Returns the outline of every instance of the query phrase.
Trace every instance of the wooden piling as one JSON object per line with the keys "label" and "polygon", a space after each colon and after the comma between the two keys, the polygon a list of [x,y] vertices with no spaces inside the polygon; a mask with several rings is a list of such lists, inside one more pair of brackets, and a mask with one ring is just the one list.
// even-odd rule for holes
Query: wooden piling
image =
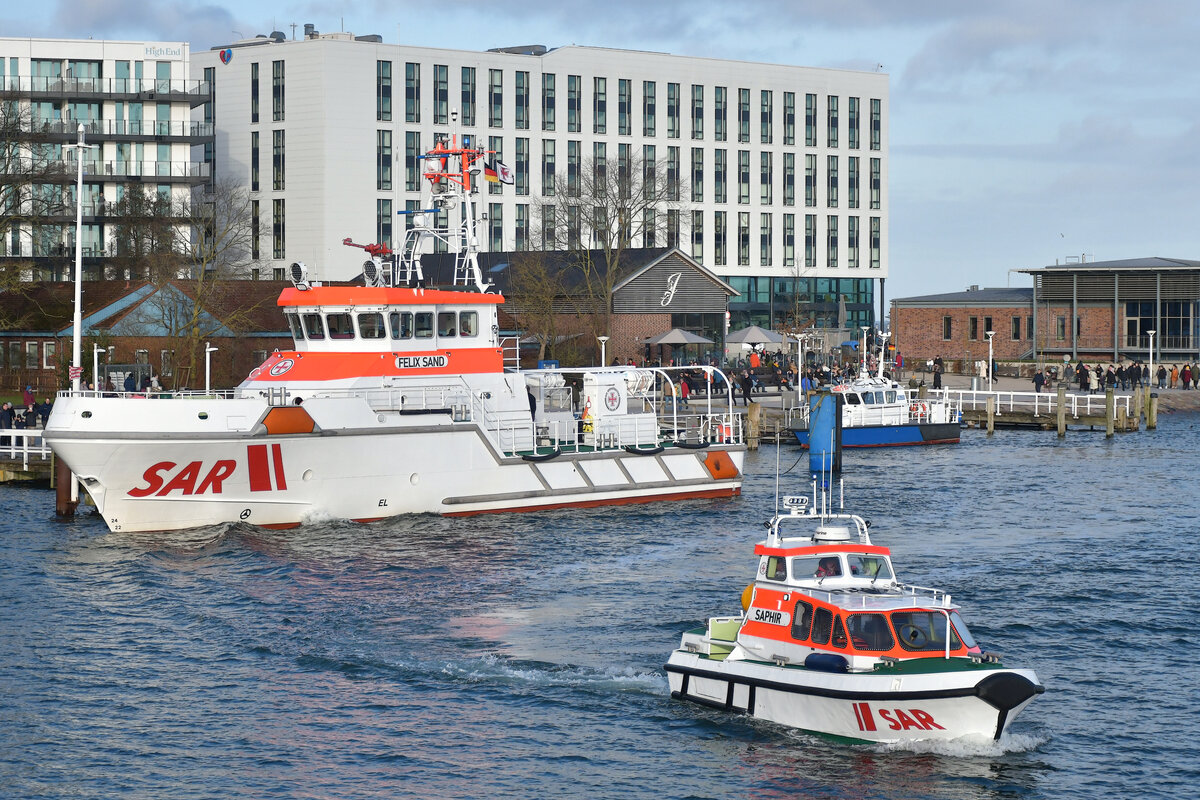
{"label": "wooden piling", "polygon": [[71,489],[74,483],[74,477],[69,466],[60,459],[55,458],[55,472],[56,514],[60,517],[74,517],[79,500],[71,500]]}
{"label": "wooden piling", "polygon": [[995,417],[996,397],[990,394],[986,399],[987,429],[987,436],[993,436],[995,424]]}
{"label": "wooden piling", "polygon": [[748,407],[746,416],[747,428],[747,447],[751,450],[757,450],[759,446],[762,420],[763,414],[762,415],[763,408],[761,404],[756,402],[751,402]]}
{"label": "wooden piling", "polygon": [[1158,397],[1157,393],[1150,393],[1147,400],[1147,430],[1156,429],[1157,425]]}
{"label": "wooden piling", "polygon": [[1057,421],[1057,432],[1058,438],[1065,438],[1066,432],[1066,386],[1060,383],[1057,389],[1056,411]]}
{"label": "wooden piling", "polygon": [[1114,434],[1115,410],[1115,405],[1114,390],[1111,388],[1107,388],[1105,396],[1106,437],[1107,438],[1112,438]]}

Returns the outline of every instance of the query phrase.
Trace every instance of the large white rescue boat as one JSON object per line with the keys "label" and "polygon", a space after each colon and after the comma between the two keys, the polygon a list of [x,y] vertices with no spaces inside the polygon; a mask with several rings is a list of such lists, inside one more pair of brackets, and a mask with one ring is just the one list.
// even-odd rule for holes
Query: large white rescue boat
{"label": "large white rescue boat", "polygon": [[[505,353],[499,334],[498,306],[505,301],[483,281],[477,262],[474,184],[485,152],[450,141],[440,143],[423,158],[431,198],[392,262],[387,246],[371,244],[361,283],[331,286],[309,281],[305,265],[292,264],[292,284],[279,298],[294,339],[294,349],[274,353],[233,391],[159,394],[60,392],[44,438],[79,479],[112,531],[168,530],[239,520],[266,527],[293,527],[312,517],[370,521],[410,512],[456,515],[734,495],[740,492],[744,451],[740,420],[730,398],[682,413],[658,399],[671,396],[678,375],[663,369],[605,368],[523,371]],[[420,259],[436,239],[458,254],[450,289],[426,287]],[[438,216],[460,219],[448,227],[435,227]]]}
{"label": "large white rescue boat", "polygon": [[818,504],[815,487],[811,504],[804,496],[784,498],[785,511],[772,518],[767,539],[756,546],[757,576],[744,592],[742,616],[710,618],[705,626],[686,632],[666,665],[672,696],[814,732],[857,741],[883,742],[970,737],[999,738],[1034,697],[1044,691],[1033,670],[1007,668],[974,641],[950,595],[939,590],[902,584],[893,570],[889,548],[873,545],[863,518]]}

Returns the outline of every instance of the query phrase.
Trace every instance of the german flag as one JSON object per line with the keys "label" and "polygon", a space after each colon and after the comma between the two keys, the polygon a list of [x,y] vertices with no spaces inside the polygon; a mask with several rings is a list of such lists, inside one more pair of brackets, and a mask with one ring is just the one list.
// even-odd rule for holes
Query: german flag
{"label": "german flag", "polygon": [[499,178],[495,167],[492,162],[485,162],[483,173],[485,180],[492,182],[499,182]]}

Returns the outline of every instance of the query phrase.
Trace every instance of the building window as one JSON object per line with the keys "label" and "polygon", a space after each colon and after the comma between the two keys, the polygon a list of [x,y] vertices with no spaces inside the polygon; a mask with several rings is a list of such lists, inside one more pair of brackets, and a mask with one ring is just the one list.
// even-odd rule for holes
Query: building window
{"label": "building window", "polygon": [[568,132],[581,132],[581,76],[575,75],[568,75]]}
{"label": "building window", "polygon": [[626,144],[618,144],[618,197],[623,200],[631,197],[631,156],[630,145]]}
{"label": "building window", "polygon": [[555,208],[551,205],[544,205],[541,207],[542,237],[542,245],[543,249],[553,249],[556,243],[555,224],[556,217],[555,212]]}
{"label": "building window", "polygon": [[1016,315],[1011,318],[1011,341],[1019,341],[1021,338],[1022,319]]}
{"label": "building window", "polygon": [[668,154],[665,193],[665,199],[672,202],[680,201],[680,177],[681,171],[680,148],[676,146],[668,146],[667,150]]}
{"label": "building window", "polygon": [[405,119],[406,123],[420,123],[420,64],[409,62],[405,66],[405,98],[406,102]]}
{"label": "building window", "polygon": [[816,131],[817,119],[817,95],[810,93],[806,95],[806,120],[805,145],[811,147],[817,146],[817,136]]}
{"label": "building window", "polygon": [[251,123],[259,123],[259,63],[255,62],[250,64],[250,89]]}
{"label": "building window", "polygon": [[877,211],[881,206],[881,159],[877,158],[870,158],[870,165],[870,208]]}
{"label": "building window", "polygon": [[703,85],[692,84],[692,104],[691,115],[692,123],[691,138],[695,140],[703,139],[704,90]]}
{"label": "building window", "polygon": [[794,153],[788,152],[783,154],[784,167],[783,188],[783,202],[785,206],[795,206],[795,157]]}
{"label": "building window", "polygon": [[714,151],[714,202],[719,203],[727,203],[727,151],[723,149],[718,149]]}
{"label": "building window", "polygon": [[420,133],[415,131],[405,131],[405,191],[413,192],[420,191],[420,180],[421,176],[420,163],[421,150],[420,141]]}
{"label": "building window", "polygon": [[607,176],[606,143],[602,142],[593,142],[593,185],[606,191]]}
{"label": "building window", "polygon": [[274,190],[281,191],[285,189],[285,169],[284,138],[285,130],[273,130],[272,135],[272,184]]}
{"label": "building window", "polygon": [[881,150],[881,99],[871,99],[871,106],[870,135],[870,150]]}
{"label": "building window", "polygon": [[555,74],[545,72],[542,76],[542,131],[555,131]]}
{"label": "building window", "polygon": [[838,217],[830,214],[827,218],[827,266],[830,268],[837,268],[838,264]]}
{"label": "building window", "polygon": [[668,138],[680,139],[680,84],[676,83],[667,83],[667,134]]}
{"label": "building window", "polygon": [[433,68],[434,92],[434,124],[444,125],[449,123],[448,78],[448,66],[435,64]]}
{"label": "building window", "polygon": [[551,139],[544,139],[542,143],[542,195],[547,197],[554,196],[555,192],[554,180],[555,166],[555,140]]}
{"label": "building window", "polygon": [[251,191],[260,191],[260,156],[259,131],[251,131],[251,138],[250,169],[250,177]]}
{"label": "building window", "polygon": [[762,144],[771,144],[773,140],[773,92],[769,90],[761,90],[760,138]]}
{"label": "building window", "polygon": [[251,259],[257,262],[260,258],[260,236],[261,232],[260,223],[260,204],[258,200],[253,200],[251,203],[251,225],[250,229],[251,245]]}
{"label": "building window", "polygon": [[391,104],[392,98],[392,61],[377,61],[377,121],[390,121],[392,117],[392,108]]}
{"label": "building window", "polygon": [[849,104],[848,111],[848,120],[847,124],[848,142],[849,149],[859,149],[859,110],[860,98],[856,97],[851,97],[847,99]]}
{"label": "building window", "polygon": [[656,82],[652,81],[643,81],[643,136],[652,137],[656,135]]}
{"label": "building window", "polygon": [[859,208],[859,158],[855,156],[848,157],[848,208],[855,209]]}
{"label": "building window", "polygon": [[816,207],[816,170],[817,156],[808,153],[805,157],[805,207]]}
{"label": "building window", "polygon": [[691,241],[692,245],[691,252],[692,257],[698,261],[702,261],[703,257],[703,211],[693,210],[691,216]]}
{"label": "building window", "polygon": [[837,148],[839,140],[839,123],[838,114],[839,98],[836,96],[827,96],[827,146],[831,148]]}
{"label": "building window", "polygon": [[714,213],[714,266],[724,266],[727,260],[726,233],[726,212],[722,211],[718,211]]}
{"label": "building window", "polygon": [[942,316],[942,338],[944,341],[948,341],[952,340],[952,316]]}
{"label": "building window", "polygon": [[773,202],[773,154],[769,151],[764,151],[760,153],[760,204],[765,205],[771,205]]}
{"label": "building window", "polygon": [[749,204],[750,200],[750,151],[738,150],[738,204]]}
{"label": "building window", "polygon": [[652,201],[660,199],[658,195],[658,188],[656,170],[656,145],[643,145],[643,198]]}
{"label": "building window", "polygon": [[977,316],[970,316],[968,319],[968,339],[972,341],[977,341],[979,337],[979,321]]}
{"label": "building window", "polygon": [[283,121],[285,117],[284,70],[284,62],[281,60],[272,62],[272,115],[273,121]]}
{"label": "building window", "polygon": [[784,128],[783,145],[792,147],[795,143],[795,92],[784,92],[784,105],[783,112]]}
{"label": "building window", "polygon": [[748,266],[750,262],[750,214],[747,212],[739,212],[738,217],[738,262],[739,266]]}
{"label": "building window", "polygon": [[476,122],[476,69],[472,67],[461,67],[461,110],[462,122],[464,126],[474,126]]}
{"label": "building window", "polygon": [[860,266],[859,259],[859,217],[855,216],[850,216],[848,220],[847,253],[847,264],[848,268],[857,268]]}
{"label": "building window", "polygon": [[738,141],[745,143],[750,142],[750,90],[746,88],[741,88],[738,90],[739,96],[739,109],[738,113],[739,127]]}
{"label": "building window", "polygon": [[39,346],[37,342],[25,342],[26,349],[25,360],[25,365],[26,369],[37,369],[39,365],[38,361],[39,351]]}
{"label": "building window", "polygon": [[272,235],[273,241],[273,258],[278,260],[286,258],[285,237],[285,200],[276,198],[273,202]]}
{"label": "building window", "polygon": [[[42,344],[43,352],[42,369],[54,369],[56,366],[55,360],[56,352],[56,342],[47,341]],[[170,375],[170,371],[164,371],[162,374]],[[164,351],[165,354],[172,351]]]}
{"label": "building window", "polygon": [[515,249],[519,251],[528,249],[529,245],[529,208],[528,204],[519,204],[516,206],[515,237]]}
{"label": "building window", "polygon": [[[488,151],[491,153],[490,158],[496,161],[503,161],[503,138],[499,136],[488,136]],[[503,185],[498,182],[488,182],[488,193],[493,195],[497,194],[501,194]]]}
{"label": "building window", "polygon": [[593,133],[598,134],[605,134],[607,128],[606,105],[606,78],[600,77],[594,77],[593,102]]}
{"label": "building window", "polygon": [[703,202],[704,174],[704,150],[700,147],[693,147],[691,152],[692,156],[691,179],[691,200],[694,202]]}
{"label": "building window", "polygon": [[805,267],[816,267],[816,252],[815,248],[816,238],[816,216],[808,213],[805,217]]}
{"label": "building window", "polygon": [[514,186],[516,195],[526,197],[529,193],[529,167],[530,154],[528,138],[518,137],[516,141]]}
{"label": "building window", "polygon": [[518,130],[527,130],[529,126],[529,71],[517,71],[515,75],[515,125]]}
{"label": "building window", "polygon": [[1056,339],[1063,342],[1066,338],[1066,322],[1067,318],[1064,316],[1056,316]]}
{"label": "building window", "polygon": [[496,69],[489,69],[489,127],[497,128],[502,126],[503,115],[502,108],[503,81],[502,70]]}
{"label": "building window", "polygon": [[667,217],[666,232],[666,245],[669,249],[678,247],[680,239],[679,231],[680,229],[680,222],[679,211],[675,209],[668,209],[666,216]]}
{"label": "building window", "polygon": [[377,189],[388,191],[392,190],[392,130],[377,130]]}
{"label": "building window", "polygon": [[632,90],[631,81],[627,79],[618,79],[618,135],[631,135],[632,127],[631,119],[632,113]]}
{"label": "building window", "polygon": [[499,203],[490,203],[488,214],[489,248],[492,252],[498,252],[503,250],[503,235],[502,212],[503,206]]}
{"label": "building window", "polygon": [[727,87],[717,86],[714,90],[714,139],[717,141],[726,141],[727,137],[727,119],[728,91]]}
{"label": "building window", "polygon": [[838,205],[838,157],[834,155],[827,156],[827,207],[835,209]]}
{"label": "building window", "polygon": [[767,267],[772,265],[772,244],[773,226],[772,215],[768,213],[762,213],[760,216],[760,266]]}
{"label": "building window", "polygon": [[566,183],[567,197],[580,197],[581,161],[581,142],[570,139],[567,143],[567,179]]}
{"label": "building window", "polygon": [[377,227],[376,242],[390,246],[392,241],[393,227],[392,200],[388,199],[377,199]]}
{"label": "building window", "polygon": [[784,214],[783,218],[784,222],[783,231],[784,261],[784,267],[795,267],[795,214]]}
{"label": "building window", "polygon": [[871,259],[870,268],[877,269],[881,267],[881,221],[880,217],[870,217],[870,235]]}
{"label": "building window", "polygon": [[652,248],[656,246],[656,235],[658,222],[656,212],[653,207],[644,207],[642,211],[642,246],[648,248]]}

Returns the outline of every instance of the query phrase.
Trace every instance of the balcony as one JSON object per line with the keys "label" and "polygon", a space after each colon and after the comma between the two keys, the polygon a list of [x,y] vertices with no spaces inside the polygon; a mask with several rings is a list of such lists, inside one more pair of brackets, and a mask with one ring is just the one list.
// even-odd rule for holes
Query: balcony
{"label": "balcony", "polygon": [[211,178],[211,165],[206,162],[145,160],[147,161],[122,161],[86,162],[85,180],[124,180],[139,181],[201,183]]}
{"label": "balcony", "polygon": [[[122,140],[191,141],[214,137],[214,123],[187,121],[159,121],[93,120],[83,122],[84,132],[90,138],[95,137],[111,140]],[[28,133],[65,141],[75,141],[79,123],[67,120],[34,120],[23,127]]]}
{"label": "balcony", "polygon": [[89,98],[123,100],[152,100],[160,102],[187,102],[194,107],[211,101],[213,92],[211,83],[203,80],[166,79],[38,77],[21,76],[2,79],[2,87],[9,92],[16,92],[35,100],[61,100],[71,98]]}

